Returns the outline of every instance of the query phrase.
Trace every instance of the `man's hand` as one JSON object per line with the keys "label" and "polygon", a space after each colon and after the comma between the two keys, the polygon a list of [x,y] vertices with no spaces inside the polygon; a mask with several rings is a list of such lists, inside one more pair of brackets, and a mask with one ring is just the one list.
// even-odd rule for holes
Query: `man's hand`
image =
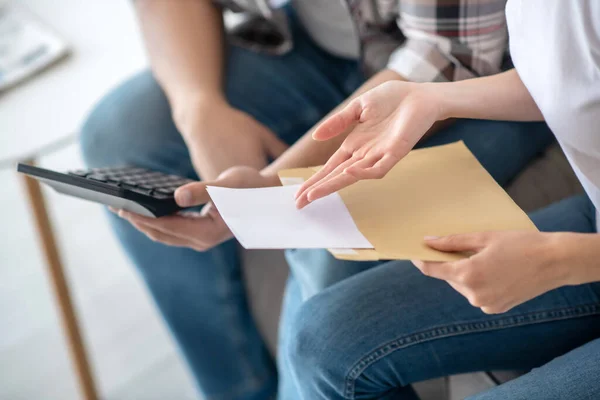
{"label": "man's hand", "polygon": [[177,215],[163,217],[156,219],[143,216],[121,210],[117,211],[119,216],[127,220],[134,226],[152,240],[171,246],[186,247],[199,251],[205,251],[232,238],[233,236],[209,198],[205,186],[216,186],[238,188],[249,188],[273,186],[279,185],[279,179],[275,176],[266,176],[261,174],[255,169],[248,167],[233,167],[222,173],[216,180],[209,182],[190,183],[177,189],[175,196],[177,203],[181,206],[189,206],[206,204],[200,213],[183,212]]}
{"label": "man's hand", "polygon": [[178,126],[188,147],[193,164],[199,176],[206,180],[215,179],[220,173],[233,166],[247,166],[259,169],[265,167],[270,159],[276,159],[289,147],[266,127],[244,112],[234,109],[223,101],[215,98],[195,104],[191,101],[184,111],[179,111],[175,117]]}
{"label": "man's hand", "polygon": [[347,106],[324,121],[313,133],[313,139],[321,141],[333,138],[351,129],[350,133],[341,146],[327,162],[323,168],[303,184],[296,195],[297,207],[302,208],[310,202],[342,189],[362,179],[379,179],[386,175],[393,166],[403,158],[428,131],[439,118],[440,113],[435,94],[427,85],[397,81],[389,81],[363,94],[352,101]]}
{"label": "man's hand", "polygon": [[469,258],[454,262],[435,262],[413,261],[415,265],[426,275],[446,281],[466,298],[474,306],[489,314],[505,312],[518,305],[551,290],[567,284],[567,274],[562,263],[558,262],[557,251],[561,246],[560,233],[523,232],[519,231],[502,231],[454,235],[438,238],[426,238],[426,244],[434,249],[447,252],[468,252],[474,254]]}

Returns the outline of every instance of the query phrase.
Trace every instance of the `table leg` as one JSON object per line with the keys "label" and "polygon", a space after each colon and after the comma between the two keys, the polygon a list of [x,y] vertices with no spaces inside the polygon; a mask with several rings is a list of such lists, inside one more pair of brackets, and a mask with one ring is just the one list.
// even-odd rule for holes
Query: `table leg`
{"label": "table leg", "polygon": [[[81,391],[85,400],[97,400],[98,396],[83,342],[74,308],[72,302],[70,292],[56,244],[52,227],[41,188],[38,181],[25,175],[21,175],[23,180],[29,202],[34,215],[36,229],[41,243],[48,268],[64,328],[68,341],[68,347],[79,381]],[[35,164],[30,160],[30,164]]]}

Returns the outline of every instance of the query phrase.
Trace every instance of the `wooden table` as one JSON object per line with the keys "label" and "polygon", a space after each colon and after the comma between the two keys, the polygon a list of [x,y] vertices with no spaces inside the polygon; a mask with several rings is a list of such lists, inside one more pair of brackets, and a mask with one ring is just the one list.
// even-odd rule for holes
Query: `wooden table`
{"label": "wooden table", "polygon": [[[110,88],[147,65],[131,4],[125,1],[87,0],[17,0],[18,4],[26,7],[65,38],[73,51],[70,57],[40,75],[0,96],[0,167],[13,167],[17,161],[35,164],[39,157],[73,143],[82,120],[93,105]],[[37,181],[23,177],[25,195],[29,201],[39,239],[45,258],[69,349],[83,398],[87,400],[98,400],[98,394],[67,281],[43,194]]]}

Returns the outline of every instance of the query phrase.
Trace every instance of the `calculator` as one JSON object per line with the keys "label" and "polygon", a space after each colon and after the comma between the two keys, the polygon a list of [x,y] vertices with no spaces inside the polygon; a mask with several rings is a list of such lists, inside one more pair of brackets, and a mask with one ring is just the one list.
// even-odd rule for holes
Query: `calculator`
{"label": "calculator", "polygon": [[167,174],[138,167],[128,166],[86,169],[63,173],[19,163],[16,171],[30,176],[48,185],[60,193],[80,198],[150,217],[159,217],[175,213],[183,209],[175,203],[174,192],[178,187],[194,181],[183,177]]}

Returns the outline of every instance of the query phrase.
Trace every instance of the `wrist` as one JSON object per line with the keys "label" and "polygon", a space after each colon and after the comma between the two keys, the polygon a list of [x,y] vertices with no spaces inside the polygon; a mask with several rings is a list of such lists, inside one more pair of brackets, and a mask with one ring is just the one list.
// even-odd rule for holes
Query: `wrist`
{"label": "wrist", "polygon": [[452,96],[449,95],[445,83],[440,83],[428,82],[419,84],[420,89],[427,93],[430,105],[435,111],[436,120],[439,121],[445,120],[453,117]]}
{"label": "wrist", "polygon": [[202,132],[206,130],[202,129],[197,129],[209,119],[221,114],[225,110],[231,109],[229,105],[221,93],[211,93],[204,93],[190,94],[175,98],[172,102],[172,114],[173,120],[178,129],[185,139],[188,139],[197,132]]}
{"label": "wrist", "polygon": [[556,254],[556,259],[562,266],[562,277],[564,285],[579,285],[587,283],[600,281],[600,269],[597,262],[600,252],[600,234],[564,232],[557,234]]}
{"label": "wrist", "polygon": [[574,285],[579,284],[574,263],[574,251],[573,247],[576,243],[573,233],[564,232],[544,234],[548,236],[548,245],[545,250],[545,255],[549,271],[549,274],[556,283],[555,287],[567,285]]}

